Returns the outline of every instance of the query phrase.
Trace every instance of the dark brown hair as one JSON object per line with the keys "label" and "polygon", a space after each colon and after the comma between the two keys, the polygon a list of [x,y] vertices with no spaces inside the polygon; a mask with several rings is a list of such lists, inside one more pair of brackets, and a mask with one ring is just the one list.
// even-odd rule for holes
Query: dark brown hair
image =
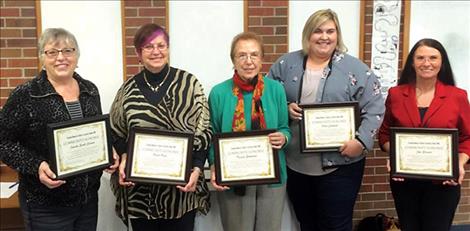
{"label": "dark brown hair", "polygon": [[455,86],[455,83],[453,74],[449,60],[448,56],[442,44],[438,41],[434,39],[429,38],[425,38],[418,41],[413,47],[409,53],[407,57],[406,62],[399,80],[398,81],[398,85],[410,83],[416,83],[416,71],[414,65],[413,66],[414,55],[416,51],[419,47],[424,46],[430,47],[436,49],[440,52],[442,59],[441,69],[438,74],[438,80],[447,85]]}

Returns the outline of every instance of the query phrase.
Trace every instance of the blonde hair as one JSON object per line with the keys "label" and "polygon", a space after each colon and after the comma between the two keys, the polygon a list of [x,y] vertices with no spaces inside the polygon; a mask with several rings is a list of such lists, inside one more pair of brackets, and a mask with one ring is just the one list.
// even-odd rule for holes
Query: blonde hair
{"label": "blonde hair", "polygon": [[335,23],[337,34],[337,43],[336,50],[343,53],[347,52],[347,48],[343,42],[342,35],[338,18],[336,13],[330,9],[322,9],[324,10],[319,10],[312,14],[307,20],[303,29],[302,36],[302,43],[303,53],[307,56],[309,49],[309,41],[311,36],[313,32],[321,26],[324,22],[331,20]]}

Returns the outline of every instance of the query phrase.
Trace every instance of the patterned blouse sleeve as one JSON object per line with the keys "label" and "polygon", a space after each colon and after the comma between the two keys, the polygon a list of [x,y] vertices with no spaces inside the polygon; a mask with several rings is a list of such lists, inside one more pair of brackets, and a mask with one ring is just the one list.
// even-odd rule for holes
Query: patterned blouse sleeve
{"label": "patterned blouse sleeve", "polygon": [[208,102],[207,98],[204,93],[203,88],[199,81],[196,79],[194,83],[194,90],[193,94],[194,100],[193,110],[195,111],[196,125],[194,140],[194,144],[193,149],[194,149],[193,156],[193,166],[202,169],[204,165],[208,155],[208,151],[211,144],[212,136],[212,132],[210,124],[210,115]]}
{"label": "patterned blouse sleeve", "polygon": [[370,69],[365,72],[366,80],[363,95],[358,99],[359,103],[361,122],[356,135],[359,140],[363,143],[368,150],[373,150],[374,138],[382,122],[383,116],[385,109],[383,97],[380,91],[381,86],[377,78]]}
{"label": "patterned blouse sleeve", "polygon": [[110,120],[112,132],[113,145],[119,155],[127,152],[127,139],[128,131],[123,104],[125,99],[125,88],[126,84],[124,84],[118,91],[113,102],[111,106],[110,113]]}

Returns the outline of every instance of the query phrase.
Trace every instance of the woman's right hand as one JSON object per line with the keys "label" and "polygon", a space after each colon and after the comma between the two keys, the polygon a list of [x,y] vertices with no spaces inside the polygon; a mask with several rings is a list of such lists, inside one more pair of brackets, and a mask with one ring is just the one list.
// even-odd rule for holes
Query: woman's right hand
{"label": "woman's right hand", "polygon": [[54,180],[56,177],[57,176],[53,173],[48,164],[46,161],[42,161],[40,164],[38,171],[39,178],[40,182],[46,186],[51,189],[56,188],[66,183],[66,181],[62,180]]}
{"label": "woman's right hand", "polygon": [[224,191],[230,189],[229,187],[225,186],[221,186],[216,183],[215,166],[213,165],[212,164],[210,168],[211,174],[211,176],[210,181],[213,187],[218,191]]}
{"label": "woman's right hand", "polygon": [[[386,162],[387,171],[390,173],[391,170],[390,161],[388,158]],[[398,181],[402,182],[406,179],[402,178],[393,177],[392,180],[394,181]]]}
{"label": "woman's right hand", "polygon": [[119,185],[127,187],[136,185],[133,182],[127,181],[126,180],[125,170],[127,157],[127,153],[123,153],[121,156],[121,161],[119,167]]}
{"label": "woman's right hand", "polygon": [[302,118],[302,110],[298,105],[297,103],[290,103],[288,106],[289,117],[294,120],[301,120]]}

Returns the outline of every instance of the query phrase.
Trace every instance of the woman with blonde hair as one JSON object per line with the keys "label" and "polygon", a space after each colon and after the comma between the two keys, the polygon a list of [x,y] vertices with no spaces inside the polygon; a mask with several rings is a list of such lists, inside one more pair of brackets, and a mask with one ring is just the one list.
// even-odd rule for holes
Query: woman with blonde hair
{"label": "woman with blonde hair", "polygon": [[[347,49],[343,43],[338,17],[331,9],[317,11],[311,15],[304,27],[302,35],[302,43],[303,49],[286,54],[279,58],[272,66],[268,76],[283,83],[287,96],[290,127],[294,135],[286,150],[288,173],[287,192],[301,226],[301,230],[351,230],[353,209],[361,183],[364,169],[366,150],[372,150],[376,131],[380,125],[384,109],[383,100],[380,91],[380,85],[376,77],[366,65],[358,59],[346,54]],[[360,116],[360,123],[356,131],[355,138],[347,141],[336,151],[304,154],[300,152],[299,122],[302,118],[300,104],[338,103],[355,101],[359,103]]]}

